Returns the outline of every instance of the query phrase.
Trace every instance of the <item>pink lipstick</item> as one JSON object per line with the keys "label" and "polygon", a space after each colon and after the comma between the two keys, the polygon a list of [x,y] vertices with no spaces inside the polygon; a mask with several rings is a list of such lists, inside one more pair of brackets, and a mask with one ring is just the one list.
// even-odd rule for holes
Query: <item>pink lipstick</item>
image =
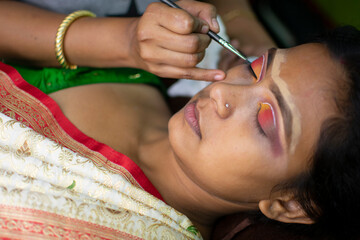
{"label": "pink lipstick", "polygon": [[195,133],[201,138],[201,133],[199,123],[199,115],[196,108],[196,102],[192,102],[192,103],[187,104],[184,109],[184,113],[185,119],[186,121]]}

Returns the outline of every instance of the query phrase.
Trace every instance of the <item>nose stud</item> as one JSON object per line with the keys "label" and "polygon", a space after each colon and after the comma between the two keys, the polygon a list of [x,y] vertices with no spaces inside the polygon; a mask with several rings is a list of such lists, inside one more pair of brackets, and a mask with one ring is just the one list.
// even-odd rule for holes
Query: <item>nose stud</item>
{"label": "nose stud", "polygon": [[227,102],[225,105],[226,108],[229,108],[229,104]]}

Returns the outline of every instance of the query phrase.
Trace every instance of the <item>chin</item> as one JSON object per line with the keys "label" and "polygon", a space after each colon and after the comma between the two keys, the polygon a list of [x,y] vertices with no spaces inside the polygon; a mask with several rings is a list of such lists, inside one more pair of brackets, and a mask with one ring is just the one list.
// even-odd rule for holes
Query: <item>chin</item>
{"label": "chin", "polygon": [[191,136],[189,136],[189,131],[187,128],[186,122],[184,120],[184,116],[183,111],[180,110],[180,111],[173,115],[170,119],[168,123],[168,136],[170,145],[175,155],[179,157],[180,156],[192,150],[189,149],[189,144],[191,141]]}
{"label": "chin", "polygon": [[180,110],[172,116],[169,120],[168,125],[168,129],[169,141],[172,146],[173,141],[175,141],[179,136],[178,132],[181,131],[181,127],[184,127],[181,125],[183,125],[181,121],[181,110]]}

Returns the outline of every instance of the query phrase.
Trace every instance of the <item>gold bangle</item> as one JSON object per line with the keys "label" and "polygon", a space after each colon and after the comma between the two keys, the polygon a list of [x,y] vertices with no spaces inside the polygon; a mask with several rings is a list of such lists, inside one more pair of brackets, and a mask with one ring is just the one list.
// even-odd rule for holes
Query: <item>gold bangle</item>
{"label": "gold bangle", "polygon": [[242,17],[250,18],[254,18],[254,16],[251,12],[242,10],[243,9],[236,8],[238,9],[234,9],[228,12],[222,16],[222,20],[225,22],[228,22],[236,18],[241,16]]}
{"label": "gold bangle", "polygon": [[95,17],[97,16],[93,13],[89,11],[84,10],[80,10],[74,12],[70,14],[63,20],[58,29],[56,34],[55,43],[55,52],[57,60],[62,67],[68,69],[76,69],[78,65],[69,64],[71,63],[67,62],[64,54],[63,48],[64,44],[64,38],[67,31],[69,27],[73,22],[79,18],[84,17]]}

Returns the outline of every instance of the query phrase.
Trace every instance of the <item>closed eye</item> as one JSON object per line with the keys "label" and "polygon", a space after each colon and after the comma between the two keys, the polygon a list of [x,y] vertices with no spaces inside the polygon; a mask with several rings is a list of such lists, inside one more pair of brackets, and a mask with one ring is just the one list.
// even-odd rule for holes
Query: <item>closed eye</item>
{"label": "closed eye", "polygon": [[266,137],[272,138],[277,135],[276,134],[276,121],[274,111],[272,106],[268,103],[259,103],[259,108],[257,114],[257,124],[259,128],[259,132],[263,135],[268,136]]}
{"label": "closed eye", "polygon": [[265,67],[266,59],[265,55],[262,55],[262,56],[258,58],[251,63],[251,67],[256,75],[257,75],[257,80],[254,76],[253,81],[255,83],[261,81],[264,75],[265,71]]}

